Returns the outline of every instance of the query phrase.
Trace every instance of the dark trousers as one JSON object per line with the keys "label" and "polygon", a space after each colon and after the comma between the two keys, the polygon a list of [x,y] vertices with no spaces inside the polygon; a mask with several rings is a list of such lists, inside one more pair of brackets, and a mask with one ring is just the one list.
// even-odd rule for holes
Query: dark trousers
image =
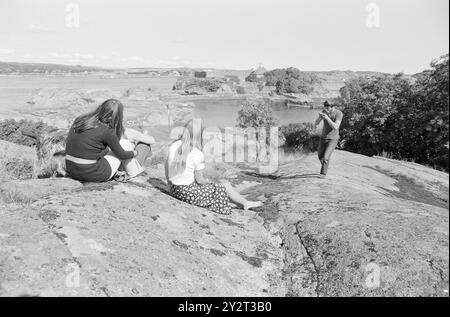
{"label": "dark trousers", "polygon": [[321,169],[320,174],[325,175],[327,174],[331,156],[338,143],[339,139],[321,139],[319,143],[318,152],[318,157],[322,165]]}

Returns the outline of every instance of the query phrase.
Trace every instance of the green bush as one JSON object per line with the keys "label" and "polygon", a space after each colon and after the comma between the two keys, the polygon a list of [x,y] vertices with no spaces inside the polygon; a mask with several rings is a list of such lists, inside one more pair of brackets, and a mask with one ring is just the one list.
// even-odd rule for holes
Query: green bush
{"label": "green bush", "polygon": [[242,128],[259,128],[264,127],[269,128],[277,124],[277,119],[272,109],[267,103],[258,101],[253,101],[247,100],[241,107],[238,113],[238,126]]}
{"label": "green bush", "polygon": [[315,124],[309,123],[295,123],[280,127],[280,131],[285,143],[285,148],[298,151],[307,152],[313,152],[317,151],[320,139],[320,135],[316,130]]}
{"label": "green bush", "polygon": [[6,141],[12,142],[18,144],[28,146],[32,146],[36,145],[37,140],[33,135],[37,137],[45,130],[49,128],[45,123],[41,122],[37,122],[29,120],[23,120],[17,121],[13,119],[9,119],[0,121],[0,139]]}
{"label": "green bush", "polygon": [[432,69],[415,76],[417,80],[413,81],[401,74],[376,78],[361,78],[349,81],[340,91],[340,96],[336,101],[339,107],[343,109],[344,119],[341,126],[342,146],[346,150],[367,155],[387,155],[392,158],[413,161],[417,163],[429,165],[449,172],[449,56],[447,55],[431,64]]}
{"label": "green bush", "polygon": [[269,104],[265,102],[247,100],[241,107],[238,113],[237,126],[241,128],[256,128],[256,137],[258,141],[260,141],[260,137],[258,129],[262,128],[266,129],[266,142],[270,141],[269,140],[270,134],[270,127],[276,126],[278,120]]}
{"label": "green bush", "polygon": [[33,163],[31,160],[23,158],[18,157],[18,158],[11,159],[5,160],[7,161],[2,162],[3,168],[9,177],[11,177],[14,179],[31,179],[33,174]]}

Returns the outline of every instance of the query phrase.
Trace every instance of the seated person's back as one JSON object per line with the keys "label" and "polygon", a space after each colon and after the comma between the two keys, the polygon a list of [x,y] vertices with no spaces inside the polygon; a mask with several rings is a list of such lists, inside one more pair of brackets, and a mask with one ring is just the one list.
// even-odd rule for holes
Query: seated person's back
{"label": "seated person's back", "polygon": [[[204,153],[197,148],[195,146],[186,157],[185,167],[184,171],[170,178],[170,182],[175,185],[189,185],[195,182],[195,171],[202,170],[205,168],[204,161]],[[169,146],[168,163],[172,164],[175,158],[176,153],[182,145],[182,141],[178,140]]]}

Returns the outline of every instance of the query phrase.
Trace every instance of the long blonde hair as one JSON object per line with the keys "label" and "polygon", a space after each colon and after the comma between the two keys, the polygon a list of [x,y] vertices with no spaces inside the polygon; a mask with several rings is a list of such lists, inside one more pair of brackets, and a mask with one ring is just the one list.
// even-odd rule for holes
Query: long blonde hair
{"label": "long blonde hair", "polygon": [[171,145],[178,141],[181,141],[181,144],[178,148],[172,161],[168,163],[168,157],[166,164],[166,176],[168,181],[175,176],[183,173],[186,167],[186,159],[189,154],[195,147],[202,151],[203,145],[202,139],[203,129],[200,119],[194,119],[187,122],[184,127],[183,130],[178,139],[174,141]]}

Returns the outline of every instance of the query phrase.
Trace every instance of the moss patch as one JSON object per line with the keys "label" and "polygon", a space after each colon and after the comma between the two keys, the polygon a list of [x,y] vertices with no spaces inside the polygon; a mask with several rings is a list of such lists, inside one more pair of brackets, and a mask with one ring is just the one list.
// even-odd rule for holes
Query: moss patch
{"label": "moss patch", "polygon": [[[398,198],[422,203],[442,208],[449,209],[449,200],[443,200],[435,195],[431,192],[427,190],[424,186],[416,183],[413,179],[401,174],[395,174],[377,167],[364,166],[374,170],[382,174],[392,178],[396,180],[395,186],[399,188],[399,191],[396,191],[384,189],[386,191],[391,195]],[[448,188],[446,190],[448,193]]]}

